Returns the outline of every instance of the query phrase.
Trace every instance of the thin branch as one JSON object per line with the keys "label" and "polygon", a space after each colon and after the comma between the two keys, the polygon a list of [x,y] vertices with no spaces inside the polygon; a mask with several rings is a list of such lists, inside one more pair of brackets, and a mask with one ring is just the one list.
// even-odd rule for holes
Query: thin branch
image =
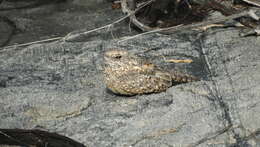
{"label": "thin branch", "polygon": [[109,28],[115,24],[120,22],[129,17],[131,15],[127,15],[123,17],[112,23],[98,28],[91,30],[85,32],[79,33],[74,34],[70,33],[64,37],[63,38],[64,41],[70,41],[75,40],[73,39],[80,37],[78,36],[86,35],[93,32],[101,30],[107,28]]}
{"label": "thin branch", "polygon": [[84,32],[74,34],[72,33],[68,33],[66,36],[62,37],[58,37],[42,40],[32,42],[21,44],[14,45],[8,46],[1,48],[0,47],[0,52],[2,52],[10,48],[17,47],[21,47],[30,45],[38,43],[45,43],[45,42],[61,40],[66,41],[71,41],[83,35],[86,35],[92,32],[93,32],[107,28],[109,28],[118,23],[124,20],[132,15],[133,15],[138,11],[144,7],[150,4],[154,0],[150,0],[139,7],[134,11],[130,13],[129,13],[125,16],[120,18],[112,23],[109,24],[101,27]]}
{"label": "thin branch", "polygon": [[260,3],[259,0],[241,0],[243,1],[250,4],[260,7]]}
{"label": "thin branch", "polygon": [[15,47],[19,47],[31,45],[33,44],[46,42],[59,40],[63,38],[64,37],[54,37],[56,38],[51,38],[43,40],[36,41],[27,43],[14,45],[3,47],[3,50],[0,50],[0,52],[5,50],[6,49]]}

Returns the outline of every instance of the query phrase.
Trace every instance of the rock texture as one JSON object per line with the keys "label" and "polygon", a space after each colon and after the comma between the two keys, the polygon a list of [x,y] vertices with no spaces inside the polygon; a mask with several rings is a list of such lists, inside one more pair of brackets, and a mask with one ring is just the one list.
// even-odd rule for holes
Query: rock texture
{"label": "rock texture", "polygon": [[[221,147],[251,147],[260,146],[260,73],[260,43],[259,38],[253,36],[244,38],[238,36],[239,29],[229,28],[223,29],[214,29],[202,34],[197,34],[193,32],[180,33],[167,36],[165,35],[153,34],[139,37],[135,39],[119,43],[111,37],[101,32],[94,36],[87,36],[85,40],[69,42],[56,42],[32,45],[24,48],[11,48],[0,51],[0,128],[11,128],[30,129],[34,128],[46,130],[64,135],[91,147],[121,147],[125,146],[144,147],[169,147],[182,146],[189,147],[193,146],[210,147],[214,146]],[[102,70],[103,54],[105,50],[112,47],[126,48],[131,52],[137,52],[159,64],[167,68],[183,69],[187,73],[191,73],[201,78],[201,81],[174,86],[162,93],[128,97],[114,95],[106,90],[102,77]],[[164,63],[165,58],[170,59],[187,58],[195,61],[190,64],[180,64]],[[101,15],[94,10],[88,15],[97,16]],[[127,24],[126,27],[115,28],[115,32],[120,29],[127,30]],[[105,23],[103,19],[94,23]],[[110,19],[117,17],[111,14]],[[98,11],[103,15],[104,10]],[[67,12],[58,12],[62,15]]]}

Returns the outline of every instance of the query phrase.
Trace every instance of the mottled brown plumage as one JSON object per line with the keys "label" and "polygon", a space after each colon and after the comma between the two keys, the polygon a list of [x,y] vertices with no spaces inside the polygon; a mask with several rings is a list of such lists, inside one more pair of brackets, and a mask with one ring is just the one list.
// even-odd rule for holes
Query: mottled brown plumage
{"label": "mottled brown plumage", "polygon": [[104,55],[104,77],[105,83],[108,89],[117,94],[126,95],[133,95],[140,94],[155,93],[164,91],[168,88],[177,83],[182,83],[189,82],[197,80],[195,77],[175,71],[176,72],[170,72],[162,69],[158,67],[152,63],[142,58],[128,52],[129,51],[118,49],[112,49],[105,52]]}

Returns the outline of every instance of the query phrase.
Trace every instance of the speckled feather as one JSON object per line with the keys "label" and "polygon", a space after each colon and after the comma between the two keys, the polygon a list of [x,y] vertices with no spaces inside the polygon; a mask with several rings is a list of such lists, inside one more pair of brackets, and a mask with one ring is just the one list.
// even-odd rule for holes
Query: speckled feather
{"label": "speckled feather", "polygon": [[189,82],[198,80],[195,77],[175,71],[173,72],[166,71],[161,69],[147,60],[130,53],[125,50],[116,49],[112,49],[105,52],[104,57],[104,77],[105,83],[108,89],[117,94],[126,95],[133,95],[140,94],[155,93],[164,91],[176,83],[182,83]]}

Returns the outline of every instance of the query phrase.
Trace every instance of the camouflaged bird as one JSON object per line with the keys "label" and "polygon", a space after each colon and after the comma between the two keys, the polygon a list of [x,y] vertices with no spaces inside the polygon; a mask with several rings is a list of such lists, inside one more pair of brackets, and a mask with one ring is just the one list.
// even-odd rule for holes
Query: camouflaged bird
{"label": "camouflaged bird", "polygon": [[148,61],[125,50],[117,49],[112,49],[104,52],[104,80],[107,87],[111,91],[116,94],[125,95],[134,95],[141,94],[156,93],[164,91],[173,85],[173,84],[190,82],[198,80],[197,78],[190,75],[184,74],[176,71],[172,72],[164,70],[158,67],[152,63]]}

